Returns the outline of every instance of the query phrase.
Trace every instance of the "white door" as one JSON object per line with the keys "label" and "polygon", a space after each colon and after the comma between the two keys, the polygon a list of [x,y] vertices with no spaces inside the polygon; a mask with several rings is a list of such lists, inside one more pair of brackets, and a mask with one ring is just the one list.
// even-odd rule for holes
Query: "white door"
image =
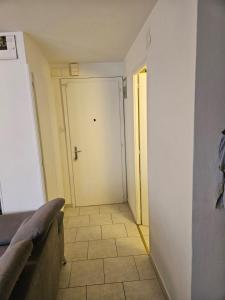
{"label": "white door", "polygon": [[91,79],[76,79],[64,80],[62,83],[64,87],[64,108],[68,126],[67,130],[68,132],[69,163],[71,162],[72,166],[71,170],[73,178],[73,183],[76,206],[84,206],[104,204],[117,203],[125,201],[126,196],[124,167],[124,132],[122,116],[123,116],[123,101],[121,95],[121,78],[93,78]]}

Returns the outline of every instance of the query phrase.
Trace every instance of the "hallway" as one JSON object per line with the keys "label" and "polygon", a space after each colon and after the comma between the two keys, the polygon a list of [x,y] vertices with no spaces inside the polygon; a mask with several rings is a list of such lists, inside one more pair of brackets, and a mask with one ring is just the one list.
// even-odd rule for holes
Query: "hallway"
{"label": "hallway", "polygon": [[119,204],[94,206],[75,208],[66,208],[64,220],[65,242],[65,254],[67,261],[61,272],[60,287],[57,300],[126,300],[163,300],[164,298],[153,268],[141,239],[136,225],[133,220],[131,213],[127,204]]}

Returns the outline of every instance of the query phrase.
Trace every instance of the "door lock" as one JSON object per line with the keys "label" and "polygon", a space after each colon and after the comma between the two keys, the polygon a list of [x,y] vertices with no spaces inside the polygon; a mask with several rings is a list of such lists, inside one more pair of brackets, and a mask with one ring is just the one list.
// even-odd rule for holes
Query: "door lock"
{"label": "door lock", "polygon": [[74,150],[74,160],[77,160],[78,158],[78,153],[82,152],[80,149],[79,151],[75,145]]}

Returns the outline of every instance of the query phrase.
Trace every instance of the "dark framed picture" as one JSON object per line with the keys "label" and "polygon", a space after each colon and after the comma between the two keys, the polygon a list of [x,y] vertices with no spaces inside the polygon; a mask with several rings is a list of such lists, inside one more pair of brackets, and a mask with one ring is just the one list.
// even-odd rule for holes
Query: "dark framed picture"
{"label": "dark framed picture", "polygon": [[8,34],[0,36],[0,60],[6,60],[17,59],[17,52],[15,35],[9,34]]}
{"label": "dark framed picture", "polygon": [[0,50],[7,50],[7,43],[6,36],[0,36]]}

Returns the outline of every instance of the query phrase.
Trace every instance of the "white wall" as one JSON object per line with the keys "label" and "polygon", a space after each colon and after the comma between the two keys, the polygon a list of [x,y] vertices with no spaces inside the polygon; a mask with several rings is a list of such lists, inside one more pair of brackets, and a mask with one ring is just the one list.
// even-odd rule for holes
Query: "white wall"
{"label": "white wall", "polygon": [[43,186],[41,163],[34,110],[34,106],[28,68],[26,62],[23,37],[23,33],[11,33],[16,35],[17,48],[18,52],[18,60],[0,60],[0,147],[1,151],[0,160],[0,177],[1,191],[3,203],[3,212],[7,213],[11,212],[31,210],[37,208],[45,202],[45,198]]}
{"label": "white wall", "polygon": [[[148,143],[149,177],[150,228],[151,232],[151,254],[169,295],[172,300],[181,300],[191,299],[191,274],[192,252],[192,191],[193,169],[193,144],[195,77],[196,43],[197,1],[193,0],[188,1],[182,0],[159,0],[153,10],[149,18],[128,53],[125,60],[125,74],[128,78],[128,98],[125,102],[126,120],[126,134],[128,181],[128,200],[135,216],[136,214],[135,197],[133,119],[133,101],[132,74],[145,63],[148,69]],[[149,31],[151,31],[151,45],[149,48]]]}
{"label": "white wall", "polygon": [[27,63],[29,64],[29,68],[33,75],[33,80],[35,85],[37,106],[40,129],[41,141],[43,156],[43,160],[46,183],[47,196],[48,200],[61,196],[63,196],[63,192],[62,175],[58,166],[58,162],[60,158],[59,142],[57,132],[57,125],[56,110],[54,98],[54,93],[52,84],[49,64],[38,45],[35,42],[29,35],[25,34],[24,36],[25,42],[25,47]]}
{"label": "white wall", "polygon": [[217,160],[219,139],[221,131],[225,129],[225,43],[224,35],[225,21],[225,2],[221,0],[216,1],[212,0],[199,0],[198,13],[197,63],[196,68],[195,132],[194,155],[194,176],[193,199],[193,250],[192,273],[192,300],[206,299],[209,300],[220,300],[225,299],[225,287],[224,283],[225,277],[225,213],[224,209],[215,209],[218,166]]}
{"label": "white wall", "polygon": [[64,78],[74,78],[97,77],[107,77],[122,76],[123,72],[123,63],[112,63],[85,63],[79,64],[79,76],[73,77],[70,76],[69,68],[68,64],[60,64],[52,65],[52,82],[54,87],[55,103],[56,108],[57,112],[57,133],[60,146],[60,151],[61,155],[58,161],[57,167],[59,172],[62,174],[63,190],[63,195],[62,195],[65,199],[67,204],[72,204],[71,194],[69,180],[69,176],[67,158],[65,127],[62,104],[61,91],[61,87],[60,80]]}

